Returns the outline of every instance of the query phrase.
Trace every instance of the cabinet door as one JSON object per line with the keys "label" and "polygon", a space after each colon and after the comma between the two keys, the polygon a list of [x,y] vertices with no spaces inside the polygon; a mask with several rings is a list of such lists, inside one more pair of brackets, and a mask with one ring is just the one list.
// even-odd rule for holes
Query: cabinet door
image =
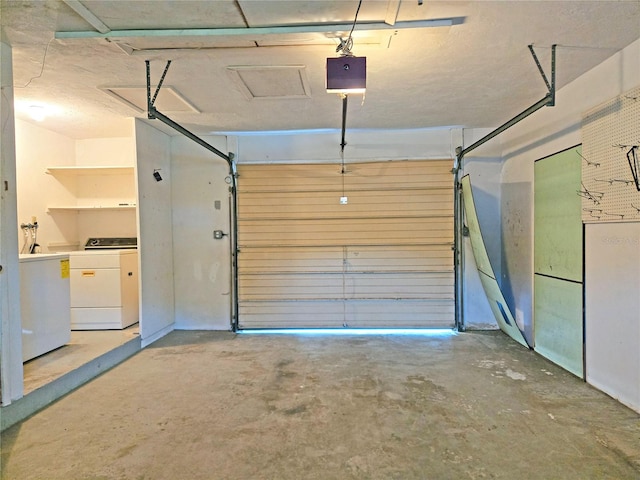
{"label": "cabinet door", "polygon": [[138,316],[139,299],[138,301],[138,281],[139,277],[138,272],[138,258],[137,254],[131,254],[127,253],[120,256],[120,281],[122,296],[122,306],[128,311],[132,311],[131,315],[135,315],[136,320]]}
{"label": "cabinet door", "polygon": [[120,270],[116,268],[112,269],[88,268],[82,269],[71,269],[70,274],[71,306],[73,308],[110,307],[121,307],[122,303],[120,277]]}

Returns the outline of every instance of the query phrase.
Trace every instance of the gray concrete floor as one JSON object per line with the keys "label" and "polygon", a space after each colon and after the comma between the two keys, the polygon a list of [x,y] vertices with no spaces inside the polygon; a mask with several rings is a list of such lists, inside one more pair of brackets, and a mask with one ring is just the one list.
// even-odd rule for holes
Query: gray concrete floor
{"label": "gray concrete floor", "polygon": [[445,339],[401,336],[340,337],[239,335],[210,332],[174,332],[118,366],[25,421],[2,433],[2,479],[279,479],[640,479],[640,416],[498,332],[470,332]]}
{"label": "gray concrete floor", "polygon": [[24,396],[87,363],[129,341],[139,335],[139,327],[137,323],[123,330],[106,330],[72,331],[70,342],[55,350],[24,363],[23,369],[24,385]]}

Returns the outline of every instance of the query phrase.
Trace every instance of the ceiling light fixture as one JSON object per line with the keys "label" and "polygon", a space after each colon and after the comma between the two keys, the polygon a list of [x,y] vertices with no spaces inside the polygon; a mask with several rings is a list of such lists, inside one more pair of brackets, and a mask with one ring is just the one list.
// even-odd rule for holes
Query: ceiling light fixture
{"label": "ceiling light fixture", "polygon": [[46,114],[46,110],[44,106],[38,105],[30,105],[28,108],[29,117],[38,122],[41,122],[45,120],[47,115]]}

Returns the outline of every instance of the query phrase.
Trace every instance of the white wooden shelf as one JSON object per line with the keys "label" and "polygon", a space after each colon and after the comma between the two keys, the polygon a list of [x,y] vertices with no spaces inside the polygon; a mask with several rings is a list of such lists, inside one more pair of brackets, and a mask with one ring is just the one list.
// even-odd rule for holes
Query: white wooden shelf
{"label": "white wooden shelf", "polygon": [[73,211],[77,212],[84,211],[132,211],[136,209],[136,205],[116,205],[112,206],[62,206],[48,207],[47,211],[50,213],[65,211]]}
{"label": "white wooden shelf", "polygon": [[68,237],[80,236],[85,238],[74,239],[54,245],[48,245],[49,250],[73,251],[82,249],[87,236],[110,236],[112,229],[103,223],[107,219],[117,219],[118,230],[124,228],[130,237],[136,235],[136,223],[135,214],[137,207],[135,174],[136,168],[132,165],[102,165],[88,166],[74,165],[50,166],[45,169],[45,174],[51,176],[50,180],[60,192],[64,186],[65,196],[51,197],[46,210],[54,221],[67,219],[74,220],[82,219],[83,227],[72,236],[70,231]]}
{"label": "white wooden shelf", "polygon": [[46,173],[56,176],[57,175],[126,175],[134,173],[134,166],[61,166],[59,167],[51,167],[47,168]]}
{"label": "white wooden shelf", "polygon": [[[135,170],[133,166],[80,166],[72,165],[70,166],[65,166],[47,167],[46,173],[57,177],[70,176],[92,176],[123,175],[130,176],[132,180]],[[47,208],[48,213],[65,212],[88,212],[111,211],[134,211],[137,205],[133,202],[128,202],[124,204],[90,205],[65,205],[51,206]]]}

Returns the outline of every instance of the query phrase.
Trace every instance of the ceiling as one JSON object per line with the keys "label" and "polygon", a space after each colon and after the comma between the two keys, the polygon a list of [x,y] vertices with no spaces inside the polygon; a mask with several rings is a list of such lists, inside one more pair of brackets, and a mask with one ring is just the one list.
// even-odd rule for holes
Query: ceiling
{"label": "ceiling", "polygon": [[[172,61],[156,104],[158,110],[197,134],[264,131],[339,129],[341,124],[341,99],[325,90],[325,58],[335,56],[340,37],[347,38],[358,7],[358,0],[194,0],[157,1],[133,0],[0,0],[3,40],[12,46],[16,117],[27,119],[32,104],[48,111],[42,126],[75,139],[129,135],[130,117],[146,118],[145,59],[150,61],[151,84],[157,84],[168,60]],[[551,44],[557,44],[557,88],[562,87],[640,37],[640,1],[509,1],[363,0],[353,34],[353,55],[367,57],[367,96],[350,96],[346,126],[351,129],[397,129],[451,126],[495,128],[543,97],[548,90],[527,46],[532,43],[544,71],[550,76]],[[431,19],[436,26],[417,28],[413,22]]]}

